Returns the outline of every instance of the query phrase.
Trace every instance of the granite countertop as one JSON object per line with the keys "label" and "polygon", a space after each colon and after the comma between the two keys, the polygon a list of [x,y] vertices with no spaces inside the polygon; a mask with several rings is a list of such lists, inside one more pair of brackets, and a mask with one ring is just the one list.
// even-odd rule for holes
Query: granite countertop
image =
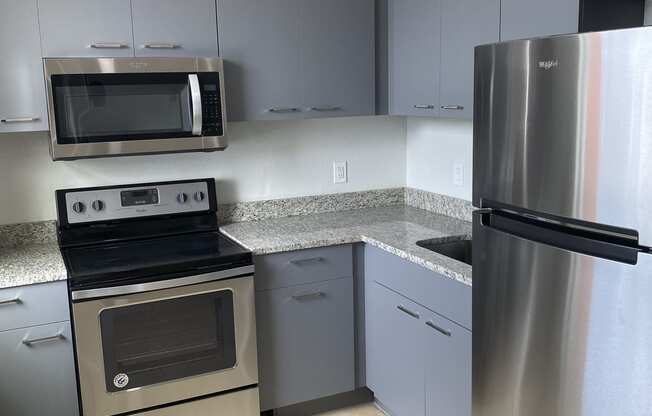
{"label": "granite countertop", "polygon": [[289,217],[237,223],[222,226],[220,231],[258,255],[342,244],[364,242],[399,256],[440,274],[470,286],[472,282],[472,268],[468,265],[415,245],[417,241],[430,239],[441,240],[442,242],[470,238],[472,230],[470,223],[446,216],[407,206],[379,207]]}
{"label": "granite countertop", "polygon": [[67,272],[57,243],[38,243],[4,247],[0,247],[0,289],[63,280],[67,280]]}

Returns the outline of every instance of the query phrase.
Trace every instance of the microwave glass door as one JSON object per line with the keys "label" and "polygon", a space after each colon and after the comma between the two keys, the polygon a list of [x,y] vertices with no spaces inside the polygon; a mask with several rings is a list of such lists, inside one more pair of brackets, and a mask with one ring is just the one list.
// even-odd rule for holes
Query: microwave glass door
{"label": "microwave glass door", "polygon": [[51,75],[57,138],[58,144],[70,144],[187,137],[192,137],[192,102],[188,73],[122,73],[118,74],[77,74]]}
{"label": "microwave glass door", "polygon": [[130,389],[232,368],[236,366],[236,355],[233,292],[227,289],[213,292],[110,308],[100,312],[100,326],[104,359],[106,390],[112,392]]}

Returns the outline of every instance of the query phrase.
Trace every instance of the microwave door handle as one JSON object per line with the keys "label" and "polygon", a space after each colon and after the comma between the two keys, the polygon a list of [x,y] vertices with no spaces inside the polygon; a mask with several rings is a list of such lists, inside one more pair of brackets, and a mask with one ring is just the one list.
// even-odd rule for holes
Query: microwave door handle
{"label": "microwave door handle", "polygon": [[203,128],[202,107],[202,99],[201,95],[200,86],[197,74],[188,74],[189,82],[192,106],[192,136],[201,136]]}

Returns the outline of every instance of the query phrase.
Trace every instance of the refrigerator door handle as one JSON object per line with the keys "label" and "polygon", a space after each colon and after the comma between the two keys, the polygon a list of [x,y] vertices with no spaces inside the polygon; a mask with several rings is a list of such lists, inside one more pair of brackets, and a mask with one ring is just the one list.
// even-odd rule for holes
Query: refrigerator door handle
{"label": "refrigerator door handle", "polygon": [[638,246],[623,245],[621,242],[617,242],[609,235],[566,227],[532,218],[504,212],[480,212],[482,225],[508,234],[574,252],[633,265],[637,264],[639,252],[649,252],[649,249]]}

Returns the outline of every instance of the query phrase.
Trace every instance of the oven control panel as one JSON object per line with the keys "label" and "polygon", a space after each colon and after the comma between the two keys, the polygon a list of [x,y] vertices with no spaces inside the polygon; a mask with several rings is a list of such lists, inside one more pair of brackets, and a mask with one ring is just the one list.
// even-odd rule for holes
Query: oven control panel
{"label": "oven control panel", "polygon": [[153,216],[178,214],[209,211],[211,207],[209,195],[209,187],[210,181],[204,180],[193,182],[181,182],[158,184],[126,186],[84,189],[69,191],[64,191],[67,217],[69,224],[77,224],[91,222],[120,220]]}

